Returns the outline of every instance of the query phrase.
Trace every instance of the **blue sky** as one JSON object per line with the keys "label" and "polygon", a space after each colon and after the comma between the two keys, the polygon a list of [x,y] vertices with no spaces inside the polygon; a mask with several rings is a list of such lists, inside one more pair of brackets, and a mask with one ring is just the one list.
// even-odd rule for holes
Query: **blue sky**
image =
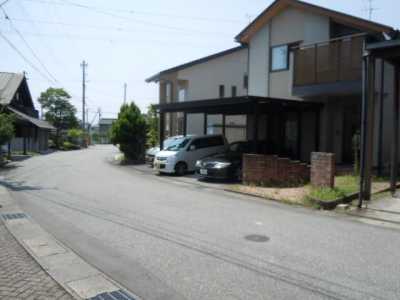
{"label": "blue sky", "polygon": [[[14,27],[5,18],[4,13],[0,10],[0,32],[4,35],[39,69],[40,73],[27,64],[4,40],[0,39],[1,58],[0,63],[0,71],[19,72],[26,71],[32,95],[36,99],[43,90],[50,86],[64,87],[73,96],[72,103],[81,111],[81,62],[84,58],[89,64],[87,72],[88,77],[87,92],[90,122],[99,106],[103,112],[103,117],[112,117],[116,115],[123,100],[123,85],[125,81],[128,85],[128,100],[134,100],[144,111],[150,103],[158,102],[158,90],[156,84],[148,84],[143,81],[158,71],[235,46],[233,38],[252,19],[270,4],[273,0],[168,0],[135,1],[123,0],[10,0],[3,6]],[[309,0],[308,2],[351,14],[364,18],[368,18],[368,0]],[[373,14],[373,20],[400,28],[400,20],[398,16],[400,5],[399,0],[375,0],[372,4],[376,9]],[[38,61],[17,33],[14,28],[20,32],[42,63]],[[58,83],[46,78],[53,76]],[[44,69],[41,63],[45,66],[49,73]]]}

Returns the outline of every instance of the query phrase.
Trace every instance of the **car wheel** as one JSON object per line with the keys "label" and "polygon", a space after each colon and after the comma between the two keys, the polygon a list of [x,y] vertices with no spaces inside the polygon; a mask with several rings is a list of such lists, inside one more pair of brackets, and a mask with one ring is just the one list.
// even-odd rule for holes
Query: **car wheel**
{"label": "car wheel", "polygon": [[175,167],[175,171],[176,175],[181,176],[185,175],[187,171],[187,167],[186,163],[182,162],[179,162]]}

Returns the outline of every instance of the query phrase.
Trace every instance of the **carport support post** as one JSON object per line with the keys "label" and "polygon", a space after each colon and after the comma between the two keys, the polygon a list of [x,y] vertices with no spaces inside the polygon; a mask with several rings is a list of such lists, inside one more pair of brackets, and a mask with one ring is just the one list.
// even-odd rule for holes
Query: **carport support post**
{"label": "carport support post", "polygon": [[183,117],[183,135],[186,136],[187,134],[187,114],[188,113],[184,112]]}
{"label": "carport support post", "polygon": [[159,142],[160,148],[162,151],[164,144],[163,146],[164,136],[165,118],[165,113],[160,111],[159,118]]}
{"label": "carport support post", "polygon": [[371,196],[371,174],[373,159],[373,144],[374,122],[374,111],[375,89],[375,58],[369,54],[368,56],[364,57],[363,64],[364,74],[363,83],[362,116],[361,139],[361,163],[360,182],[359,207],[361,209],[363,200],[369,201]]}
{"label": "carport support post", "polygon": [[396,191],[397,180],[398,170],[398,159],[399,127],[399,103],[400,99],[399,98],[400,95],[399,90],[400,68],[397,64],[395,67],[394,84],[394,88],[393,111],[393,123],[392,134],[393,134],[392,138],[391,159],[391,186],[390,188],[392,196],[394,196]]}

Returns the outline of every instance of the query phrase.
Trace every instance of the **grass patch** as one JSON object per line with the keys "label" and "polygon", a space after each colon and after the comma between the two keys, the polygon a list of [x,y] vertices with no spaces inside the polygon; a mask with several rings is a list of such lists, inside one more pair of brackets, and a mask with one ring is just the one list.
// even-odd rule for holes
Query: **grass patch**
{"label": "grass patch", "polygon": [[337,188],[332,188],[334,189],[328,188],[311,188],[309,193],[308,196],[310,198],[319,200],[324,201],[330,201],[345,197],[346,195],[343,191]]}
{"label": "grass patch", "polygon": [[335,177],[335,187],[333,188],[319,187],[321,188],[313,187],[309,186],[309,192],[307,196],[308,198],[315,199],[323,201],[331,201],[345,197],[353,194],[358,192],[359,187],[358,183],[359,181],[357,176],[346,175],[340,176]]}

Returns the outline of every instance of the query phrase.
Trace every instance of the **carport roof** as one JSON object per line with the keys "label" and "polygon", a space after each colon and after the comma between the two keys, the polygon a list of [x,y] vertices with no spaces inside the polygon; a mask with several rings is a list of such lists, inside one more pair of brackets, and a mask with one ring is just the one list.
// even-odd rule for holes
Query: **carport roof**
{"label": "carport roof", "polygon": [[260,104],[263,107],[270,107],[292,109],[311,109],[319,107],[323,105],[319,103],[284,99],[253,96],[244,96],[242,97],[236,97],[212,99],[167,103],[155,105],[155,108],[160,112],[176,112],[199,113],[252,113],[256,104]]}
{"label": "carport roof", "polygon": [[400,38],[392,40],[391,40],[373,43],[367,45],[365,49],[369,51],[376,57],[382,58],[397,64],[400,64]]}

